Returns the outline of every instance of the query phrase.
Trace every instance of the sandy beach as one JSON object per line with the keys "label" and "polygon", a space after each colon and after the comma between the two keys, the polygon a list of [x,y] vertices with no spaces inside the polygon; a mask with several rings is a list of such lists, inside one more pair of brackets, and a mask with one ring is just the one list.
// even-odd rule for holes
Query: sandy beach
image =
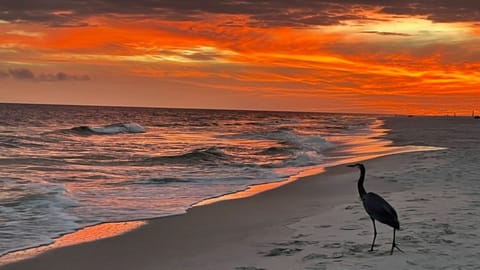
{"label": "sandy beach", "polygon": [[405,153],[376,158],[364,162],[367,169],[366,189],[382,195],[395,207],[399,216],[401,230],[397,234],[397,243],[404,253],[396,251],[390,256],[392,228],[377,222],[378,235],[374,252],[368,252],[373,235],[372,223],[362,207],[356,188],[359,171],[342,165],[328,168],[323,172],[247,198],[223,201],[208,205],[191,208],[186,214],[150,220],[147,225],[116,237],[50,250],[36,257],[5,265],[1,269],[146,269],[232,269],[236,270],[319,269],[478,269],[480,265],[480,227],[478,223],[480,215],[480,146],[479,141],[480,121],[467,118],[392,117],[385,119],[386,128],[391,129],[388,136],[397,145],[412,145],[446,147],[442,150]]}

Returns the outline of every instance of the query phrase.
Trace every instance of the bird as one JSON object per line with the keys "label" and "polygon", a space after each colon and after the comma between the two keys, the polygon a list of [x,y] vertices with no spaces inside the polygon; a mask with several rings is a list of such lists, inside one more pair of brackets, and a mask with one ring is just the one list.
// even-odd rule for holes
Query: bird
{"label": "bird", "polygon": [[395,247],[400,251],[403,252],[397,245],[395,242],[395,236],[396,230],[400,230],[400,226],[397,214],[394,208],[384,199],[379,195],[375,193],[371,192],[367,193],[363,185],[365,178],[365,166],[360,163],[355,164],[347,165],[349,167],[356,167],[360,169],[360,177],[357,184],[359,193],[364,207],[367,213],[371,219],[373,224],[374,230],[374,237],[371,246],[370,251],[373,251],[374,245],[376,239],[377,233],[375,224],[375,220],[388,225],[393,228],[393,240],[390,255],[392,255]]}

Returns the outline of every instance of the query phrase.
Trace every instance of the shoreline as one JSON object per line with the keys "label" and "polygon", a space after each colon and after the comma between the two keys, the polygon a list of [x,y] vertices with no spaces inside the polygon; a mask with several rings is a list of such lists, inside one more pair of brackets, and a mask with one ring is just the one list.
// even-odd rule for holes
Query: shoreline
{"label": "shoreline", "polygon": [[[388,156],[396,155],[413,152],[430,151],[441,150],[441,148],[425,146],[395,145],[395,141],[390,141],[386,146],[382,143],[381,151],[358,157],[345,158],[314,166],[289,177],[283,180],[253,185],[249,186],[242,190],[205,199],[193,204],[183,213],[138,220],[130,220],[115,222],[104,222],[84,227],[69,233],[64,234],[55,239],[52,243],[40,245],[29,248],[12,251],[5,254],[0,257],[0,268],[4,266],[31,259],[41,255],[46,252],[64,248],[102,240],[127,234],[144,226],[149,226],[151,222],[155,222],[163,219],[180,215],[186,215],[195,208],[202,207],[217,203],[226,201],[244,199],[277,189],[295,182],[304,180],[306,178],[316,178],[329,171],[349,163],[361,162],[366,162]],[[378,132],[373,134],[372,138],[379,138],[386,142],[388,136],[388,131],[383,128],[386,125],[382,124]]]}
{"label": "shoreline", "polygon": [[387,126],[395,126],[386,136],[393,141],[393,146],[400,146],[418,142],[422,145],[437,145],[439,151],[410,152],[373,158],[364,162],[367,167],[366,190],[377,192],[391,202],[399,213],[401,229],[397,235],[397,241],[405,253],[394,253],[394,257],[388,255],[391,232],[389,227],[379,224],[379,233],[374,252],[368,252],[372,234],[371,222],[361,206],[356,189],[357,171],[339,165],[326,168],[324,173],[304,177],[289,184],[249,197],[218,202],[189,209],[186,214],[150,219],[149,224],[119,236],[73,246],[51,250],[36,257],[6,265],[0,269],[196,269],[201,265],[203,269],[328,269],[390,269],[435,269],[444,267],[473,269],[480,264],[478,250],[479,244],[475,242],[480,230],[471,220],[473,216],[480,216],[478,205],[479,187],[476,180],[480,174],[475,163],[480,159],[477,133],[480,127],[468,119],[428,118],[395,118],[387,120]]}
{"label": "shoreline", "polygon": [[[325,172],[315,175],[303,177],[294,182],[316,186],[317,184],[324,188],[322,205],[318,205],[318,200],[309,200],[311,205],[310,209],[300,211],[293,217],[278,217],[278,205],[268,205],[268,211],[260,210],[262,214],[270,213],[254,224],[242,225],[232,231],[243,232],[239,235],[225,232],[241,222],[243,218],[238,219],[238,215],[227,213],[226,209],[241,207],[243,213],[253,210],[259,202],[270,201],[272,195],[278,200],[286,190],[293,189],[300,197],[298,184],[289,184],[249,197],[238,199],[221,201],[211,204],[191,208],[184,214],[150,219],[148,223],[124,234],[95,241],[48,250],[40,255],[0,266],[1,269],[67,269],[104,269],[108,268],[125,269],[196,269],[197,264],[195,257],[196,250],[202,250],[205,245],[211,248],[206,256],[213,260],[226,251],[230,253],[238,248],[238,253],[257,253],[236,245],[230,246],[231,243],[247,243],[254,246],[265,246],[259,242],[272,243],[276,242],[276,235],[293,235],[293,230],[289,226],[313,214],[312,210],[326,212],[338,205],[349,204],[352,198],[357,199],[356,188],[355,184],[358,172],[341,165],[326,168]],[[214,231],[228,234],[227,238],[211,239],[220,244],[215,247],[211,247],[211,240],[201,239],[205,232],[194,232],[195,243],[182,243],[192,233],[188,227],[195,224],[192,220],[207,222],[208,226],[200,225],[203,229],[208,228],[206,235],[212,236]],[[218,213],[222,213],[230,222],[225,228],[209,221],[219,218]],[[368,166],[383,159],[405,155],[405,153],[370,159],[364,162]],[[108,252],[93,261],[82,261],[82,257],[104,252]],[[166,245],[149,241],[147,240],[153,235],[168,241]],[[127,244],[120,255],[110,249],[115,246],[122,246],[122,242]],[[338,193],[339,187],[344,186],[345,182],[349,182],[350,191]],[[143,247],[146,241],[150,242],[147,246],[153,245],[158,248],[149,248],[138,252],[139,247]],[[193,259],[186,262],[175,261],[185,255]],[[119,257],[128,259],[122,259],[112,267],[109,261]],[[157,263],[158,256],[162,257],[161,261],[162,265],[152,264],[152,259]],[[255,220],[259,218],[257,214],[246,215]],[[337,180],[333,188],[328,187],[332,180]],[[267,248],[264,255],[276,250]],[[206,269],[236,269],[230,267],[224,268],[205,268]],[[170,228],[177,228],[180,232],[173,233]],[[259,229],[263,239],[257,239]],[[229,265],[228,261],[221,261],[221,265]],[[384,186],[382,189],[391,191],[391,187]],[[232,261],[242,261],[246,258],[237,258]],[[288,206],[284,204],[281,208],[285,210]],[[181,235],[182,241],[175,241]],[[188,245],[188,251],[181,250]],[[295,210],[290,206],[289,213]],[[133,251],[135,256],[129,258]],[[247,265],[255,264],[254,260]],[[158,254],[151,250],[158,250]],[[228,249],[224,248],[227,243]],[[251,239],[252,234],[256,236]],[[178,258],[172,260],[168,258]]]}
{"label": "shoreline", "polygon": [[[193,204],[182,213],[136,220],[130,220],[110,222],[104,222],[87,226],[74,231],[63,234],[56,238],[50,243],[37,245],[32,247],[10,251],[0,257],[0,267],[5,265],[32,258],[54,249],[62,248],[100,240],[118,236],[122,234],[128,233],[143,226],[148,226],[150,221],[174,216],[187,214],[192,208],[204,206],[224,201],[241,199],[246,198],[270,191],[303,179],[303,178],[319,176],[331,168],[351,163],[368,161],[386,156],[396,155],[404,153],[441,150],[442,148],[431,147],[427,146],[394,146],[392,140],[390,146],[381,147],[381,151],[371,154],[358,157],[345,158],[314,166],[282,180],[252,185],[246,187],[245,189],[205,199]],[[381,131],[382,139],[386,139],[386,134]],[[378,134],[373,137],[377,138]]]}

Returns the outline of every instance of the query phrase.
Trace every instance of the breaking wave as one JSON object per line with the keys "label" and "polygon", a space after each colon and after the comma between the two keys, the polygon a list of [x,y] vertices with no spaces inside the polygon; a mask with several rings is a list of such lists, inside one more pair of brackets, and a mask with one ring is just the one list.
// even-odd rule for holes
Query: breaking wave
{"label": "breaking wave", "polygon": [[101,127],[79,126],[75,127],[70,130],[81,135],[96,135],[94,134],[101,135],[115,134],[124,133],[144,133],[145,129],[140,125],[136,123],[117,123],[115,124],[108,125]]}
{"label": "breaking wave", "polygon": [[186,164],[191,164],[191,162],[215,162],[223,160],[228,160],[230,156],[222,151],[222,150],[216,147],[208,147],[210,148],[195,149],[189,152],[179,155],[163,156],[151,157],[147,158],[142,162],[150,165],[175,163]]}

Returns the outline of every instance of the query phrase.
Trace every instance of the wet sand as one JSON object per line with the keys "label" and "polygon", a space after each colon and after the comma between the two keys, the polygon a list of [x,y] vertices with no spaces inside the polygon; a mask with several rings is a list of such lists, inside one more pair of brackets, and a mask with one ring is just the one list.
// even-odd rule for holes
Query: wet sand
{"label": "wet sand", "polygon": [[359,171],[342,165],[329,168],[323,173],[308,177],[251,197],[219,202],[190,209],[187,214],[150,220],[147,225],[122,235],[93,242],[50,250],[36,257],[4,266],[0,269],[234,269],[238,270],[281,269],[474,269],[480,265],[479,219],[480,211],[480,121],[468,118],[387,118],[386,126],[392,130],[388,136],[398,145],[424,145],[448,147],[444,150],[398,154],[364,161],[367,168],[366,190],[382,194],[397,210],[402,230],[397,233],[397,242],[404,253],[397,252],[389,256],[392,232],[390,227],[379,224],[375,252],[368,252],[373,235],[373,228],[370,220],[362,208],[356,187]]}

